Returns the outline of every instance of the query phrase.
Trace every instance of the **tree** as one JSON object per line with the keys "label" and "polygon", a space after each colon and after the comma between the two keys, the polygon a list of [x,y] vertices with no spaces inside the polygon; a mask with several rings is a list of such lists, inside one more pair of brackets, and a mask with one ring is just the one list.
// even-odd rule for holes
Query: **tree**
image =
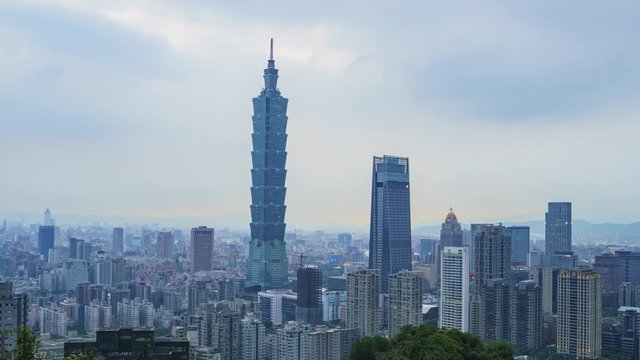
{"label": "tree", "polygon": [[17,335],[16,353],[15,360],[45,360],[48,358],[47,354],[41,351],[40,342],[38,335],[32,332],[29,328],[25,327],[18,327],[15,331]]}
{"label": "tree", "polygon": [[365,337],[355,341],[351,349],[349,360],[371,360],[376,358],[376,354],[385,352],[389,350],[389,342],[386,338],[378,337]]}
{"label": "tree", "polygon": [[68,356],[63,359],[65,360],[96,360],[97,356],[93,348],[89,348],[86,353],[82,354],[73,354]]}

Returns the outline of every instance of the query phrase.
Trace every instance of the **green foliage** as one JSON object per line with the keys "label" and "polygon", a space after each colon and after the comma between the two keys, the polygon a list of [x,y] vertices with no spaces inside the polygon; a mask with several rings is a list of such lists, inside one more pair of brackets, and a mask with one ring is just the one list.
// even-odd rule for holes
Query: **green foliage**
{"label": "green foliage", "polygon": [[38,335],[32,332],[29,328],[25,327],[18,327],[15,331],[17,335],[17,340],[16,349],[15,360],[47,360],[47,355],[42,353],[40,346],[40,341]]}
{"label": "green foliage", "polygon": [[510,344],[503,342],[495,342],[483,343],[475,336],[455,330],[440,329],[425,325],[405,327],[397,336],[389,341],[381,337],[360,339],[354,343],[350,356],[350,360],[435,360],[494,360],[513,359],[513,351]]}
{"label": "green foliage", "polygon": [[84,354],[76,354],[70,355],[64,358],[64,360],[96,360],[97,356],[94,350],[95,349],[89,348],[89,350]]}
{"label": "green foliage", "polygon": [[349,359],[352,360],[371,360],[376,358],[376,354],[381,353],[388,351],[390,346],[389,342],[386,338],[378,337],[365,337],[354,342],[351,351]]}

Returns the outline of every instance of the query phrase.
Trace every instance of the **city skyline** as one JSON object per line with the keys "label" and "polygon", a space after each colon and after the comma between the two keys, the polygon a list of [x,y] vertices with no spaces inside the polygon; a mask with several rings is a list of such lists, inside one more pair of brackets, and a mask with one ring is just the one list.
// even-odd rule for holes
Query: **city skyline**
{"label": "city skyline", "polygon": [[[287,69],[285,89],[296,101],[289,114],[298,120],[291,128],[288,203],[288,223],[307,228],[353,226],[367,227],[368,219],[368,158],[377,153],[402,154],[413,159],[412,224],[439,223],[443,210],[453,204],[462,220],[538,220],[548,201],[571,201],[576,204],[573,218],[599,222],[631,222],[640,220],[632,208],[640,196],[633,182],[639,171],[625,162],[625,154],[637,152],[637,74],[626,70],[640,58],[640,53],[625,46],[629,25],[626,21],[638,4],[619,4],[603,8],[597,4],[469,4],[464,12],[444,4],[413,4],[423,10],[410,14],[379,2],[375,12],[359,2],[341,5],[341,10],[291,6],[286,15],[260,4],[249,10],[205,4],[161,5],[151,8],[143,3],[110,4],[52,1],[48,3],[3,4],[0,20],[6,30],[0,34],[3,52],[0,94],[3,106],[0,164],[11,175],[0,180],[0,214],[37,214],[49,206],[58,217],[77,214],[99,219],[103,216],[158,219],[187,218],[209,219],[206,224],[247,228],[248,209],[250,126],[245,122],[251,107],[247,99],[259,85],[254,76],[265,56],[265,44],[271,35],[278,41],[281,67]],[[585,21],[566,21],[564,14],[577,8]],[[377,76],[383,68],[392,76]],[[325,175],[337,169],[340,176]]]}

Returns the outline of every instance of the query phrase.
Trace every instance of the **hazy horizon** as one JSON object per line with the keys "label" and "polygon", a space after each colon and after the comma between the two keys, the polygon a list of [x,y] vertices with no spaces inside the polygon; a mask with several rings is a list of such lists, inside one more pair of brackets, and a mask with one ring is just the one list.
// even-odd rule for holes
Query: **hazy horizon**
{"label": "hazy horizon", "polygon": [[286,229],[367,227],[369,221],[372,156],[388,154],[410,157],[412,226],[441,223],[451,205],[462,222],[543,220],[548,201],[573,201],[573,217],[596,223],[630,223],[638,220],[640,168],[632,160],[640,151],[639,50],[634,41],[640,27],[635,19],[640,3],[560,2],[407,3],[365,2],[302,4],[286,1],[241,3],[116,1],[47,0],[0,4],[0,165],[0,214],[41,214],[48,206],[56,218],[79,216],[90,218],[211,219],[207,224],[249,229],[252,99],[260,92],[270,37],[275,38],[275,61],[280,71],[279,88],[289,101]]}

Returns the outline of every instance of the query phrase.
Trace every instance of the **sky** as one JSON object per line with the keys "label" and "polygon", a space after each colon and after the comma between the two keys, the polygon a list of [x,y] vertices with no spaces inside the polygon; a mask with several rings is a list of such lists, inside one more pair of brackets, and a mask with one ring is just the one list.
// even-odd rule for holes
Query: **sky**
{"label": "sky", "polygon": [[270,37],[274,38],[280,90],[289,99],[287,224],[295,228],[366,228],[369,222],[372,156],[386,154],[410,157],[412,224],[416,225],[440,223],[452,205],[461,222],[543,220],[547,201],[573,201],[573,217],[594,222],[631,222],[639,220],[640,136],[640,49],[637,45],[639,1],[462,1],[255,1],[217,2],[201,0],[151,1],[24,0],[0,2],[0,217],[41,213],[49,206],[59,221],[76,217],[125,221],[142,218],[170,223],[178,219],[221,227],[249,228],[252,99],[262,89]]}

